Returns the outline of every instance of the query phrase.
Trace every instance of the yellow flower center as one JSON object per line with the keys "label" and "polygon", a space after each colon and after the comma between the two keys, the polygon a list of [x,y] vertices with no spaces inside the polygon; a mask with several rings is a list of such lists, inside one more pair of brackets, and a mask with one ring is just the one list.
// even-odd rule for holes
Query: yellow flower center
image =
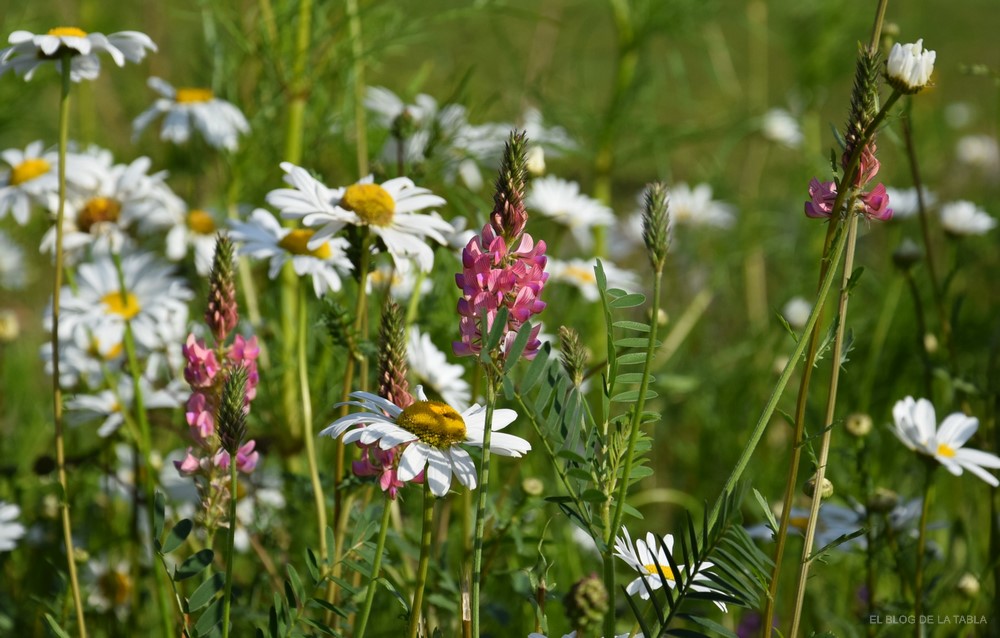
{"label": "yellow flower center", "polygon": [[204,103],[212,100],[214,95],[211,89],[203,88],[184,87],[176,89],[175,102],[180,103]]}
{"label": "yellow flower center", "polygon": [[396,419],[396,425],[416,435],[422,442],[437,448],[447,448],[466,439],[466,429],[463,417],[455,410],[446,404],[435,401],[417,401],[405,409]]}
{"label": "yellow flower center", "polygon": [[57,27],[49,30],[47,34],[51,36],[62,37],[75,37],[86,38],[88,33],[76,27]]}
{"label": "yellow flower center", "polygon": [[104,295],[101,300],[108,308],[108,312],[112,314],[116,314],[127,320],[135,317],[141,311],[141,307],[136,296],[131,293],[127,293],[124,300],[120,291],[115,291]]}
{"label": "yellow flower center", "polygon": [[19,164],[11,170],[9,180],[11,185],[15,186],[32,180],[46,173],[50,170],[51,166],[49,162],[41,158],[30,158]]}
{"label": "yellow flower center", "polygon": [[121,210],[121,204],[116,200],[112,198],[102,197],[96,197],[89,200],[80,211],[77,218],[77,227],[83,232],[90,232],[91,228],[96,224],[104,222],[109,222],[114,223],[118,221]]}
{"label": "yellow flower center", "polygon": [[[674,574],[669,566],[659,565],[659,570],[662,571],[664,577],[668,580],[674,582],[676,581]],[[659,575],[659,572],[656,564],[648,564],[643,567],[652,575]]]}
{"label": "yellow flower center", "polygon": [[797,529],[804,530],[806,529],[808,521],[808,517],[789,517],[789,525]]}
{"label": "yellow flower center", "polygon": [[392,224],[395,208],[395,200],[381,185],[365,183],[348,186],[339,204],[342,208],[355,212],[366,224],[386,227]]}
{"label": "yellow flower center", "polygon": [[[97,339],[92,339],[88,351],[89,354],[96,357],[100,357],[107,361],[111,361],[119,357],[123,351],[123,344],[119,343],[109,348],[106,352],[102,354],[100,348],[100,344]],[[121,298],[120,294],[116,294],[119,303],[121,302]]]}
{"label": "yellow flower center", "polygon": [[955,449],[944,443],[938,444],[937,453],[938,455],[943,457],[950,458],[954,457],[956,453]]}
{"label": "yellow flower center", "polygon": [[312,230],[300,229],[293,230],[278,242],[278,245],[290,253],[298,255],[308,255],[323,260],[329,259],[332,255],[332,251],[328,242],[325,242],[315,249],[311,250],[306,246],[316,232]]}
{"label": "yellow flower center", "polygon": [[196,209],[189,212],[187,219],[187,226],[195,233],[203,235],[212,235],[216,230],[216,226],[211,215],[205,211]]}
{"label": "yellow flower center", "polygon": [[596,277],[592,269],[573,265],[566,267],[563,273],[564,277],[581,285],[596,284]]}
{"label": "yellow flower center", "polygon": [[131,596],[131,580],[128,574],[113,569],[109,569],[109,571],[102,575],[98,583],[98,588],[112,605],[116,607],[127,604]]}

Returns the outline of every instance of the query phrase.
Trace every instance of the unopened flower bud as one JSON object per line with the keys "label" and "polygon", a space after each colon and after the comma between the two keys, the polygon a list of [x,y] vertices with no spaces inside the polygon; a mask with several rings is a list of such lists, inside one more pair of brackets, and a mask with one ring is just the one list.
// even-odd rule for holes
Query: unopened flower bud
{"label": "unopened flower bud", "polygon": [[238,311],[233,263],[234,255],[234,245],[227,235],[220,233],[217,237],[212,269],[210,277],[210,288],[205,318],[206,322],[217,342],[222,343],[235,327],[238,321]]}
{"label": "unopened flower bud", "polygon": [[924,346],[925,350],[928,354],[932,354],[936,353],[939,347],[939,343],[937,337],[932,333],[926,333],[924,336]]}
{"label": "unopened flower bud", "polygon": [[541,146],[535,145],[530,148],[527,153],[526,164],[528,172],[534,176],[540,176],[544,174],[546,169],[544,151]]}
{"label": "unopened flower bud", "polygon": [[17,339],[20,333],[20,324],[17,315],[12,311],[3,309],[0,313],[0,343],[12,342]]}
{"label": "unopened flower bud", "polygon": [[609,607],[609,599],[607,591],[602,580],[595,572],[574,584],[563,600],[566,611],[566,615],[572,627],[579,633],[586,632],[589,628],[598,627]]}
{"label": "unopened flower bud", "polygon": [[249,406],[246,396],[246,390],[248,375],[248,370],[244,365],[240,365],[229,375],[224,384],[217,418],[219,438],[223,448],[232,456],[239,449],[246,435]]}
{"label": "unopened flower bud", "polygon": [[522,482],[522,489],[528,496],[539,496],[543,494],[544,490],[544,484],[540,479],[533,477],[527,477]]}
{"label": "unopened flower bud", "polygon": [[886,76],[889,83],[893,88],[902,93],[913,94],[919,92],[929,84],[936,57],[936,51],[923,50],[921,38],[916,43],[906,44],[895,43],[890,52],[886,67]]}
{"label": "unopened flower bud", "polygon": [[923,259],[923,251],[915,242],[906,237],[895,250],[892,254],[892,258],[895,265],[902,270],[906,271]]}
{"label": "unopened flower bud", "polygon": [[[820,493],[820,499],[829,499],[834,493],[834,487],[831,481],[824,476]],[[815,498],[816,484],[816,477],[814,476],[807,481],[803,486],[803,490],[806,495],[812,498]]]}
{"label": "unopened flower bud", "polygon": [[886,513],[891,511],[899,504],[899,498],[898,494],[891,490],[879,486],[868,499],[867,510],[873,513]]}
{"label": "unopened flower bud", "polygon": [[967,572],[962,575],[956,585],[956,589],[962,594],[968,598],[973,599],[977,597],[980,591],[980,581],[971,573]]}
{"label": "unopened flower bud", "polygon": [[582,386],[586,372],[587,352],[580,340],[578,333],[571,328],[561,325],[559,332],[561,359],[565,371],[577,388]]}
{"label": "unopened flower bud", "polygon": [[860,438],[867,436],[871,431],[873,427],[873,420],[869,415],[862,413],[855,413],[848,416],[845,422],[845,428],[850,435]]}

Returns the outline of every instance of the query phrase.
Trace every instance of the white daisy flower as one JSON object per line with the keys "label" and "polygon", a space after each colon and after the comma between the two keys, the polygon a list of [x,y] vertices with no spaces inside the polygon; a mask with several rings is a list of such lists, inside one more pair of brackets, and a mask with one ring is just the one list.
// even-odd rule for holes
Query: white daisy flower
{"label": "white daisy flower", "polygon": [[314,248],[347,225],[365,226],[381,240],[400,269],[403,259],[414,259],[422,271],[429,272],[433,266],[433,251],[424,241],[427,237],[444,245],[447,235],[453,232],[452,226],[441,218],[417,213],[422,210],[444,205],[446,201],[427,189],[416,186],[413,181],[405,177],[392,178],[380,185],[374,183],[371,175],[350,186],[331,190],[311,176],[306,170],[284,161],[280,167],[286,172],[285,181],[294,188],[273,190],[267,196],[268,203],[280,210],[285,219],[301,219],[306,226],[320,228],[308,243]]}
{"label": "white daisy flower", "polygon": [[789,300],[783,307],[781,313],[784,318],[793,329],[800,330],[805,326],[811,313],[813,308],[813,304],[802,297],[797,296]]}
{"label": "white daisy flower", "polygon": [[[639,538],[634,545],[627,529],[623,525],[624,538],[617,536],[615,542],[615,555],[641,574],[626,587],[626,592],[631,595],[639,595],[642,600],[649,600],[650,592],[658,590],[666,583],[671,589],[676,588],[678,580],[692,579],[694,582],[689,586],[691,591],[721,593],[715,586],[696,584],[700,582],[711,583],[711,581],[703,572],[714,566],[711,562],[702,562],[697,573],[689,576],[687,566],[677,565],[682,573],[676,575],[672,570],[666,552],[673,555],[674,536],[669,534],[663,537],[663,545],[667,548],[665,552],[651,532],[647,534],[645,540]],[[727,612],[726,603],[713,601],[723,612]],[[661,570],[665,579],[660,576]]]}
{"label": "white daisy flower", "polygon": [[129,564],[125,561],[120,561],[112,565],[107,557],[91,558],[88,564],[90,585],[87,603],[100,612],[113,612],[119,620],[123,620],[127,617],[133,596],[133,583]]}
{"label": "white daisy flower", "polygon": [[[173,267],[159,262],[152,254],[137,253],[123,255],[121,259],[125,292],[124,297],[117,270],[111,258],[106,256],[78,267],[75,290],[67,286],[62,291],[62,311],[59,328],[61,337],[68,340],[79,327],[94,334],[107,334],[108,343],[119,343],[123,340],[126,320],[130,322],[137,345],[152,350],[161,349],[165,344],[176,340],[176,325],[186,323],[188,314],[187,302],[194,295],[181,280],[173,276]],[[46,327],[51,330],[51,308],[47,310]]]}
{"label": "white daisy flower", "polygon": [[592,245],[592,228],[600,226],[611,226],[616,222],[612,209],[597,200],[580,193],[580,184],[552,176],[548,176],[533,181],[524,204],[532,211],[549,218],[561,225],[568,227],[578,245],[587,251]]}
{"label": "white daisy flower", "polygon": [[713,226],[721,228],[730,228],[735,222],[735,209],[732,205],[712,199],[712,189],[710,185],[703,183],[696,185],[693,189],[685,183],[677,183],[669,189],[669,219],[671,227],[677,224],[704,225]]}
{"label": "white daisy flower", "polygon": [[458,410],[465,410],[469,405],[471,398],[471,388],[464,378],[466,369],[461,365],[449,363],[445,354],[435,346],[429,335],[422,333],[417,326],[411,326],[407,348],[407,357],[410,373],[425,387],[440,396],[445,403],[454,407]]}
{"label": "white daisy flower", "polygon": [[[66,402],[67,419],[68,423],[75,426],[96,421],[102,421],[96,433],[103,438],[110,436],[125,422],[125,413],[132,413],[134,400],[134,385],[131,376],[122,375],[115,390],[103,390],[93,394],[77,394]],[[140,384],[146,409],[172,409],[182,406],[188,395],[185,384],[178,379],[172,380],[165,388],[155,389],[149,380],[140,376]]]}
{"label": "white daisy flower", "polygon": [[[438,497],[447,495],[453,474],[462,485],[474,490],[477,483],[475,466],[469,454],[462,446],[483,447],[486,407],[473,405],[460,413],[447,404],[428,400],[420,385],[416,390],[416,401],[404,409],[372,393],[356,392],[351,395],[355,400],[347,403],[365,410],[338,419],[319,433],[334,438],[342,436],[345,443],[377,444],[384,450],[407,444],[399,458],[397,476],[401,482],[409,482],[426,469],[425,477],[433,494]],[[528,441],[500,431],[516,419],[517,415],[512,409],[496,409],[493,414],[490,453],[512,457],[520,457],[532,449]]]}
{"label": "white daisy flower", "polygon": [[152,106],[137,117],[133,122],[133,142],[150,123],[161,114],[165,114],[160,134],[161,139],[179,144],[187,143],[193,129],[197,130],[209,145],[215,148],[224,148],[231,152],[237,150],[239,135],[249,133],[249,124],[239,108],[227,101],[216,98],[211,90],[206,88],[176,87],[157,77],[150,77],[147,82],[148,86],[161,95]]}
{"label": "white daisy flower", "polygon": [[964,136],[957,141],[955,154],[959,163],[987,173],[993,173],[1000,170],[1000,147],[994,137],[986,134]]}
{"label": "white daisy flower", "polygon": [[242,244],[239,252],[258,259],[270,260],[269,276],[272,280],[278,276],[285,263],[290,260],[297,275],[302,276],[311,275],[315,295],[320,298],[329,291],[336,292],[342,288],[341,274],[350,271],[353,267],[345,252],[349,244],[345,238],[328,239],[317,244],[312,241],[316,233],[312,230],[284,228],[271,213],[263,209],[254,209],[248,222],[230,221],[231,237]]}
{"label": "white daisy flower", "polygon": [[[823,548],[842,536],[851,534],[862,528],[865,523],[864,511],[827,502],[820,505],[815,534],[816,548]],[[810,512],[809,508],[793,507],[789,517],[789,529],[793,532],[805,535]],[[747,527],[746,531],[751,538],[772,541],[776,533],[767,522]],[[838,546],[838,549],[846,550],[853,546],[864,546],[864,537],[857,537]]]}
{"label": "white daisy flower", "polygon": [[915,43],[901,44],[897,42],[892,47],[887,62],[886,73],[890,85],[902,93],[911,94],[917,93],[929,84],[930,79],[936,58],[936,51],[922,50],[922,38]]}
{"label": "white daisy flower", "polygon": [[17,521],[20,515],[20,509],[18,505],[0,501],[0,552],[11,551],[16,548],[17,542],[26,534],[26,527]]}
{"label": "white daisy flower", "polygon": [[[118,371],[125,360],[124,345],[121,340],[121,334],[110,322],[101,325],[93,326],[81,324],[74,330],[69,338],[60,340],[60,385],[64,388],[73,388],[80,382],[89,387],[101,386],[107,373]],[[41,346],[40,351],[46,373],[51,375],[53,371],[51,342],[46,342]]]}
{"label": "white daisy flower", "polygon": [[761,122],[761,132],[766,139],[794,149],[801,147],[804,137],[801,128],[797,120],[786,109],[774,108],[765,113]]}
{"label": "white daisy flower", "polygon": [[948,234],[957,237],[979,235],[983,235],[997,226],[998,221],[970,201],[960,200],[944,204],[941,208],[940,213],[941,225]]}
{"label": "white daisy flower", "polygon": [[[400,264],[404,268],[398,268],[393,264],[381,264],[369,272],[366,282],[367,291],[370,295],[376,289],[384,291],[387,287],[394,300],[407,303],[414,293],[418,277],[418,271],[412,264],[412,260],[400,260]],[[433,283],[426,277],[421,283],[418,292],[421,298],[433,289]]]}
{"label": "white daisy flower", "polygon": [[21,225],[27,223],[32,203],[45,204],[49,201],[49,196],[58,192],[58,180],[57,171],[58,157],[55,151],[43,151],[42,141],[36,141],[28,145],[24,151],[17,149],[8,149],[0,153],[0,157],[10,168],[0,179],[0,219],[6,216],[9,211],[17,223]]}
{"label": "white daisy flower", "polygon": [[[599,293],[595,271],[596,260],[573,259],[565,261],[549,258],[546,267],[549,277],[549,282],[559,282],[573,286],[580,291],[585,300],[593,303],[599,299]],[[633,272],[618,267],[609,261],[601,260],[607,279],[609,288],[620,288],[632,291],[637,290],[641,287],[639,277]]]}
{"label": "white daisy flower", "polygon": [[97,79],[100,69],[100,61],[96,53],[107,52],[117,66],[123,67],[126,61],[139,62],[145,57],[147,50],[156,51],[156,46],[147,35],[136,31],[122,31],[106,36],[100,33],[88,33],[76,27],[56,27],[43,34],[36,34],[23,30],[14,31],[7,40],[11,46],[0,51],[0,76],[10,70],[30,81],[37,68],[44,64],[54,63],[58,72],[62,72],[62,55],[68,52],[71,60],[70,77],[73,82]]}
{"label": "white daisy flower", "polygon": [[[893,214],[891,219],[898,220],[915,217],[919,212],[919,206],[918,195],[916,187],[912,187],[905,189],[898,189],[890,187],[886,187],[886,192],[892,205]],[[925,206],[929,208],[935,205],[937,201],[937,196],[925,187],[922,194]]]}
{"label": "white daisy flower", "polygon": [[25,274],[27,266],[23,249],[4,232],[0,230],[0,288],[15,290],[23,288],[26,284],[26,278]]}
{"label": "white daisy flower", "polygon": [[965,468],[993,487],[1000,485],[1000,481],[983,468],[1000,468],[1000,457],[984,451],[962,448],[979,427],[979,420],[959,412],[948,415],[938,428],[935,410],[931,402],[923,398],[916,400],[909,396],[894,405],[893,414],[895,426],[893,432],[902,443],[912,450],[934,458],[952,474],[959,476]]}
{"label": "white daisy flower", "polygon": [[210,274],[214,257],[218,228],[215,215],[209,211],[201,209],[191,209],[185,216],[182,223],[175,224],[166,235],[166,257],[172,261],[180,261],[187,255],[189,248],[193,248],[196,271],[199,275],[206,277]]}

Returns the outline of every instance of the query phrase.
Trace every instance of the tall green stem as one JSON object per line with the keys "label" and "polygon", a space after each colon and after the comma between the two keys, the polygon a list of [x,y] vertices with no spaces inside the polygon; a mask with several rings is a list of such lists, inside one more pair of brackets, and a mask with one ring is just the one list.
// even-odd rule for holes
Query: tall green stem
{"label": "tall green stem", "polygon": [[60,381],[60,337],[59,333],[60,297],[64,265],[63,236],[66,196],[66,159],[68,142],[71,53],[67,51],[62,54],[61,67],[61,91],[59,117],[58,182],[59,190],[56,229],[55,261],[53,279],[52,326],[51,342],[53,367],[52,384],[57,471],[62,493],[60,508],[64,543],[66,550],[67,566],[77,623],[79,638],[86,638],[87,634],[82,601],[76,567],[69,502],[68,480],[65,468],[65,455],[63,409]]}
{"label": "tall green stem", "polygon": [[486,408],[484,432],[482,462],[478,473],[478,496],[475,527],[474,531],[471,602],[471,609],[472,619],[471,624],[473,636],[480,636],[480,602],[482,579],[482,555],[485,526],[488,485],[490,477],[489,467],[491,455],[490,450],[493,417],[496,403],[498,378],[492,370],[485,370],[486,382]]}
{"label": "tall green stem", "polygon": [[230,472],[229,526],[227,532],[227,546],[228,554],[226,558],[225,586],[222,627],[224,638],[228,638],[230,634],[230,615],[231,609],[233,564],[235,555],[235,533],[237,522],[236,513],[237,491],[237,462],[236,455],[232,454],[229,462]]}
{"label": "tall green stem", "polygon": [[358,638],[364,638],[368,620],[377,588],[377,581],[379,577],[383,553],[392,510],[392,500],[386,491],[380,528],[373,557],[371,577],[369,582],[363,607],[357,621],[354,635]]}
{"label": "tall green stem", "polygon": [[926,530],[930,504],[933,493],[933,482],[935,471],[937,466],[935,461],[929,459],[926,464],[926,472],[917,546],[916,567],[914,582],[914,615],[917,620],[914,624],[915,632],[915,638],[921,638],[921,624],[919,620],[923,612],[924,576],[924,564],[926,541]]}
{"label": "tall green stem", "polygon": [[356,143],[356,153],[359,177],[365,177],[368,173],[368,158],[366,112],[364,104],[364,94],[366,89],[365,76],[364,56],[358,0],[347,0],[346,5],[352,48],[353,79]]}
{"label": "tall green stem", "polygon": [[846,324],[850,285],[856,245],[859,214],[853,213],[849,222],[847,246],[837,316],[837,328],[830,360],[832,368],[825,417],[823,423],[826,428],[823,434],[806,530],[794,611],[790,636],[798,635],[807,577],[811,563],[810,555],[814,541],[825,476],[833,430],[830,426],[833,422],[838,392],[839,376]]}
{"label": "tall green stem", "polygon": [[[431,492],[428,478],[425,475],[423,495],[423,510],[421,540],[421,549],[417,574],[417,581],[411,606],[408,633],[409,638],[414,638],[418,637],[425,587],[428,573],[433,527],[433,510],[435,498]],[[476,609],[473,606],[473,618],[477,618]],[[487,418],[487,431],[489,428],[489,422]],[[479,636],[475,631],[473,635]]]}
{"label": "tall green stem", "polygon": [[315,449],[307,353],[307,314],[306,287],[299,282],[298,291],[299,302],[298,313],[299,324],[298,329],[298,351],[297,355],[303,419],[305,432],[304,439],[317,519],[321,557],[326,557],[328,552],[326,531],[327,527],[326,509],[326,503],[322,485],[318,473],[318,467]]}

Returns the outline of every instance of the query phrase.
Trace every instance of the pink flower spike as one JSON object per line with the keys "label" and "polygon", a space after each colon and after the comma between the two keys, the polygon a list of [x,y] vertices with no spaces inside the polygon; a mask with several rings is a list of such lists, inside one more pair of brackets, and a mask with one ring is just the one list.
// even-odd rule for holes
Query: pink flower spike
{"label": "pink flower spike", "polygon": [[[259,453],[254,451],[255,445],[255,440],[250,440],[239,448],[238,447],[236,464],[237,470],[246,474],[252,473],[258,464],[259,458]],[[228,470],[230,461],[230,454],[220,447],[213,460],[216,466],[224,471]]]}
{"label": "pink flower spike", "polygon": [[810,182],[809,189],[809,193],[811,200],[805,203],[805,214],[811,218],[830,218],[833,213],[833,208],[837,195],[837,186],[835,182],[821,182],[814,177]]}
{"label": "pink flower spike", "polygon": [[189,334],[186,342],[182,347],[182,352],[187,361],[184,372],[185,378],[192,387],[208,387],[212,385],[215,376],[218,372],[220,367],[213,351],[207,348],[201,340],[197,340],[193,334]]}
{"label": "pink flower spike", "polygon": [[888,207],[889,203],[889,197],[883,184],[879,183],[871,192],[863,194],[861,198],[864,208],[864,213],[868,219],[876,219],[880,221],[889,221],[892,217],[893,211]]}
{"label": "pink flower spike", "polygon": [[200,464],[198,458],[192,454],[192,448],[188,448],[186,457],[180,461],[174,461],[174,464],[179,473],[186,476],[190,476],[196,473],[200,470]]}

